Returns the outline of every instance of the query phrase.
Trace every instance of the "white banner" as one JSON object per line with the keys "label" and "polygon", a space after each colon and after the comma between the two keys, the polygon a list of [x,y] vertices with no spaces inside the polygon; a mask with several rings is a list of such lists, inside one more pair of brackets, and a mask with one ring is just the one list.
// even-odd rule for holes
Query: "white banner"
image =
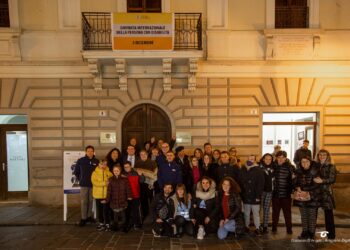
{"label": "white banner", "polygon": [[64,151],[64,156],[63,177],[63,182],[64,192],[65,194],[69,194],[80,193],[80,189],[79,182],[73,173],[78,159],[85,156],[85,151]]}

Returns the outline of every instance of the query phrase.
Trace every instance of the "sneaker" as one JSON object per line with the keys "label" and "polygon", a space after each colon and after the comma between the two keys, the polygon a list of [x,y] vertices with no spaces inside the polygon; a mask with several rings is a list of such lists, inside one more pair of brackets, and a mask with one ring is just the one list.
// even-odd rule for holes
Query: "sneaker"
{"label": "sneaker", "polygon": [[111,228],[109,224],[106,224],[105,227],[105,231],[111,231]]}
{"label": "sneaker", "polygon": [[156,239],[157,238],[161,237],[161,235],[157,234],[153,228],[152,230],[153,235]]}
{"label": "sneaker", "polygon": [[79,223],[77,225],[80,227],[82,227],[86,225],[86,220],[82,219],[81,219]]}
{"label": "sneaker", "polygon": [[289,235],[293,234],[293,232],[291,228],[288,228],[287,230],[287,234],[291,234]]}
{"label": "sneaker", "polygon": [[97,231],[104,231],[105,229],[105,225],[102,223],[101,223],[97,226],[96,230],[97,228]]}
{"label": "sneaker", "polygon": [[267,227],[263,227],[262,230],[263,235],[264,234],[268,233],[268,228]]}
{"label": "sneaker", "polygon": [[205,236],[205,232],[203,227],[199,227],[197,235],[197,239],[199,240],[203,240],[204,236]]}
{"label": "sneaker", "polygon": [[277,227],[276,226],[272,226],[272,232],[275,233],[277,232]]}
{"label": "sneaker", "polygon": [[308,232],[304,231],[303,231],[299,237],[298,235],[298,239],[307,239],[308,237]]}

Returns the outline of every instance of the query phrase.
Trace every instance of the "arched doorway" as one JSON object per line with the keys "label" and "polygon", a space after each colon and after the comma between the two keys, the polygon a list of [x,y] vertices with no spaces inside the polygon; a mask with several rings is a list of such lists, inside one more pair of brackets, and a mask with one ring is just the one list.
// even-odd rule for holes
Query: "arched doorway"
{"label": "arched doorway", "polygon": [[171,124],[169,118],[165,112],[161,109],[155,105],[151,104],[142,104],[136,106],[129,111],[125,116],[122,123],[122,149],[125,150],[131,138],[136,137],[139,148],[143,148],[143,143],[148,140],[150,140],[151,136],[154,136],[158,139],[162,139],[166,141],[170,141],[171,137]]}

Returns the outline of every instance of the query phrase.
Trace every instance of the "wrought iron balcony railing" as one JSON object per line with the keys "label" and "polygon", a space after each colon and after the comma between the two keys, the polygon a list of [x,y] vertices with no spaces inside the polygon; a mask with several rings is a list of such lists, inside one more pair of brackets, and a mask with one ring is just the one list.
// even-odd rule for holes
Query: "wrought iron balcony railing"
{"label": "wrought iron balcony railing", "polygon": [[[82,15],[83,43],[83,50],[112,50],[111,31],[111,14],[107,12],[83,12]],[[175,26],[174,49],[179,50],[193,49],[202,50],[202,19],[201,13],[175,13]]]}

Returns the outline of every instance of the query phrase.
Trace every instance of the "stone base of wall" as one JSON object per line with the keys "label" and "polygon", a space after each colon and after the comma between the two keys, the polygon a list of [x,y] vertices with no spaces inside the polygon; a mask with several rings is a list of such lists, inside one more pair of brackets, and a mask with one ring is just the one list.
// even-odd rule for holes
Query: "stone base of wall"
{"label": "stone base of wall", "polygon": [[[56,189],[48,189],[46,190],[36,189],[29,191],[28,198],[29,201],[31,205],[35,205],[54,206],[63,206],[63,189],[58,189],[54,188]],[[74,205],[80,205],[80,195],[78,194],[70,194],[72,195],[68,195],[68,204],[69,206]]]}

